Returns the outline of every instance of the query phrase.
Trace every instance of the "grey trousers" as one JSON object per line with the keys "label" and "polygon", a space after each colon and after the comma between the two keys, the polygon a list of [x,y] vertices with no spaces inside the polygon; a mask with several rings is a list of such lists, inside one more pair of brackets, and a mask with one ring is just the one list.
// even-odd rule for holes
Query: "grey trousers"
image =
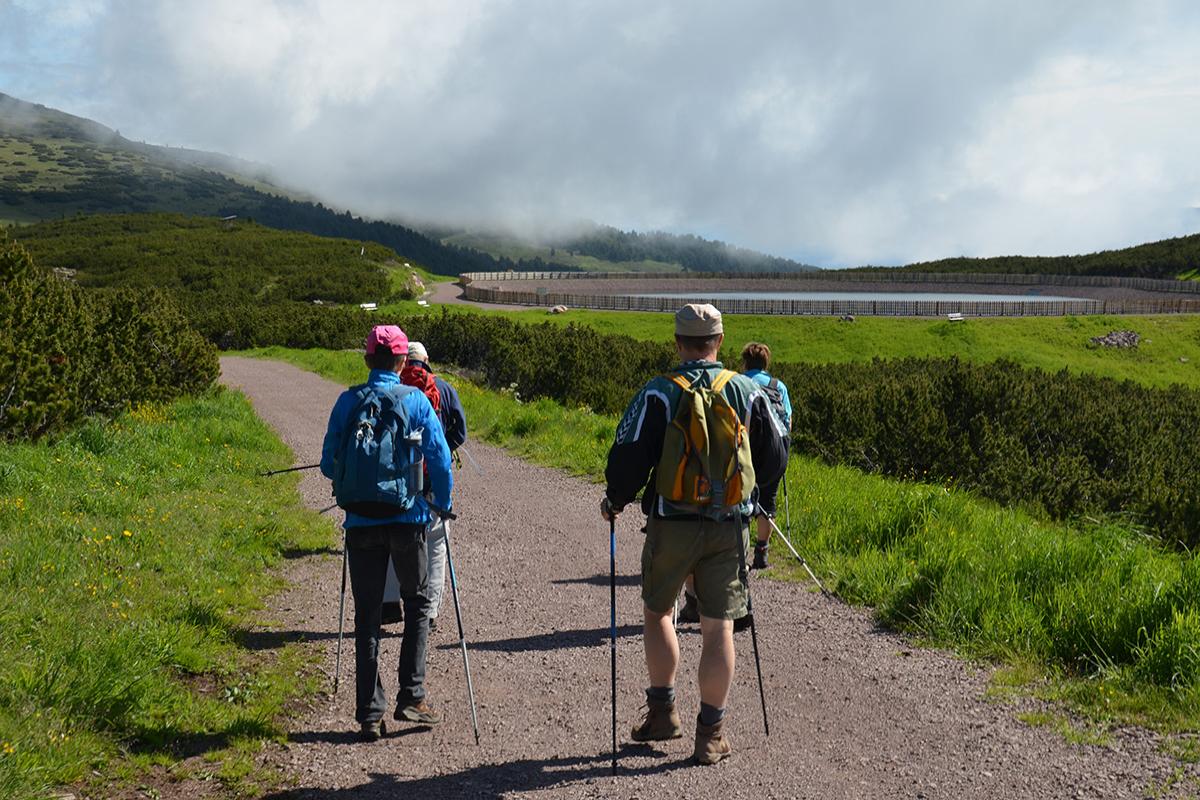
{"label": "grey trousers", "polygon": [[441,602],[443,597],[446,572],[446,549],[445,524],[439,521],[427,534],[428,565],[427,588],[427,596],[429,600],[428,615],[431,620],[438,617]]}

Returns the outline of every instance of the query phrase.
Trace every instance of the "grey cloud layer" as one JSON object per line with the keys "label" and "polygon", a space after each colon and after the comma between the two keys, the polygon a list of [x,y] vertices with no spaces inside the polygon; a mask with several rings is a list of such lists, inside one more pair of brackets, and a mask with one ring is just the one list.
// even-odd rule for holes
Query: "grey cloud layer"
{"label": "grey cloud layer", "polygon": [[[726,3],[357,3],[236,3],[220,0],[204,4],[117,3],[93,17],[90,53],[102,67],[87,78],[105,110],[101,120],[149,139],[221,150],[272,164],[290,181],[364,213],[420,220],[486,222],[536,228],[584,218],[640,229],[665,228],[719,236],[738,244],[831,263],[897,262],[946,255],[1090,250],[1189,232],[1188,196],[1197,176],[1185,131],[1200,123],[1200,103],[1194,93],[1131,104],[1094,90],[1088,69],[1101,71],[1115,87],[1200,85],[1200,62],[1186,47],[1200,27],[1185,3],[784,2]],[[1138,207],[1123,208],[1121,195],[1133,193]],[[1061,103],[1043,102],[1048,90],[1061,92]]]}

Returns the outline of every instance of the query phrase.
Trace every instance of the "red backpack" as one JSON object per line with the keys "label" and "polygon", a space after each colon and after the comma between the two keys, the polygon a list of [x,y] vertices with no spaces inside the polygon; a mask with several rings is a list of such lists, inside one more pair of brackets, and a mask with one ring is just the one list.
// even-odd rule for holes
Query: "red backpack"
{"label": "red backpack", "polygon": [[440,393],[436,385],[433,374],[423,366],[419,364],[407,364],[400,374],[400,379],[403,384],[420,389],[428,398],[435,412],[440,412]]}

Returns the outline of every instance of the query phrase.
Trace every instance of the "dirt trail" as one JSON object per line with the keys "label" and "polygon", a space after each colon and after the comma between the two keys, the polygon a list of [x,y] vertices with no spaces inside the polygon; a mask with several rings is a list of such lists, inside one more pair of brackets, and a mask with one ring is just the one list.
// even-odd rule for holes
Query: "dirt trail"
{"label": "dirt trail", "polygon": [[[794,584],[755,579],[753,587],[771,725],[771,738],[764,738],[748,632],[738,636],[738,666],[728,725],[735,757],[713,768],[692,767],[688,760],[698,700],[694,682],[700,640],[695,626],[684,626],[678,691],[686,738],[652,747],[629,745],[628,730],[637,720],[645,680],[640,637],[639,514],[625,513],[618,524],[618,731],[624,746],[619,777],[610,777],[608,532],[596,513],[599,488],[556,471],[533,466],[490,446],[468,442],[482,475],[469,466],[456,473],[454,545],[481,725],[482,747],[475,747],[448,591],[441,629],[431,636],[428,684],[431,702],[447,717],[435,730],[400,727],[375,745],[354,742],[352,639],[343,655],[343,681],[338,697],[319,697],[292,721],[289,746],[269,748],[263,760],[294,777],[296,788],[272,797],[346,800],[383,797],[864,798],[1059,798],[1138,797],[1169,782],[1176,765],[1157,750],[1155,737],[1140,729],[1117,731],[1108,746],[1072,745],[1046,728],[1030,728],[1016,719],[1013,706],[984,700],[988,675],[942,652],[915,648],[900,637],[877,629],[866,610],[848,608]],[[297,464],[316,460],[330,407],[341,387],[285,364],[223,357],[222,381],[247,393],[260,414],[295,451]],[[289,561],[291,589],[273,599],[270,613],[282,641],[302,636],[318,649],[332,675],[341,557],[327,554]],[[320,509],[330,502],[327,482],[308,472],[301,487],[308,506]],[[385,639],[383,663],[396,664],[400,638]]]}

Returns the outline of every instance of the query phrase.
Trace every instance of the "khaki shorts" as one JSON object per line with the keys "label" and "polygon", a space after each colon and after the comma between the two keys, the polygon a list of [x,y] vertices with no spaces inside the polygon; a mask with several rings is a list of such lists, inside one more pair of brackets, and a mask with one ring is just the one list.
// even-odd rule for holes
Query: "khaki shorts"
{"label": "khaki shorts", "polygon": [[694,574],[699,613],[703,616],[716,619],[738,619],[746,614],[747,595],[745,586],[739,578],[740,561],[737,546],[742,547],[743,558],[749,541],[748,526],[739,520],[720,522],[709,520],[667,520],[650,517],[642,557],[642,597],[647,608],[656,613],[665,614],[671,610],[687,577]]}

